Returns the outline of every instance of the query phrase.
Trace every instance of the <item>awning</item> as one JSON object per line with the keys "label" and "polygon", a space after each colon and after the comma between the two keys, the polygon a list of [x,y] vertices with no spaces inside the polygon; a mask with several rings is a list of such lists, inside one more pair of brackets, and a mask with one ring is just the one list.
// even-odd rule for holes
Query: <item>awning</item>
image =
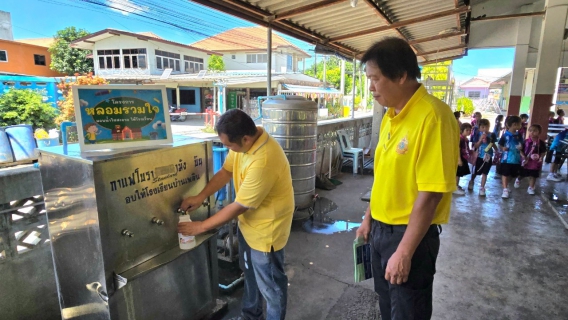
{"label": "awning", "polygon": [[340,94],[342,93],[338,90],[334,88],[313,87],[307,86],[291,85],[287,84],[283,84],[283,87],[287,90],[280,90],[283,92],[307,93],[329,94]]}

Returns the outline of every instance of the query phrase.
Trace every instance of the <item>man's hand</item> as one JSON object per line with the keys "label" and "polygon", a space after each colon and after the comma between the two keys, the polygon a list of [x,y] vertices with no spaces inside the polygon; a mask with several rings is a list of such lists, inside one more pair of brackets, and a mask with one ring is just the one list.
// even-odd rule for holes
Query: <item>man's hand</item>
{"label": "man's hand", "polygon": [[367,242],[368,244],[368,237],[371,231],[371,220],[365,218],[356,232],[356,238],[363,237],[366,244]]}
{"label": "man's hand", "polygon": [[180,233],[185,236],[193,236],[201,234],[207,231],[203,228],[203,222],[199,221],[195,221],[197,222],[182,222],[178,223],[178,233]]}
{"label": "man's hand", "polygon": [[502,150],[505,151],[509,151],[509,148],[507,147],[502,147]]}
{"label": "man's hand", "polygon": [[411,256],[405,255],[401,253],[397,250],[391,257],[388,262],[385,272],[385,279],[392,284],[400,285],[403,283],[407,282],[409,273],[411,268]]}
{"label": "man's hand", "polygon": [[458,166],[461,166],[459,167],[463,166],[463,160],[462,162],[461,158],[462,157],[458,158]]}
{"label": "man's hand", "polygon": [[190,212],[195,210],[201,206],[204,200],[205,199],[199,196],[192,196],[194,197],[189,197],[184,199],[179,208],[185,212]]}

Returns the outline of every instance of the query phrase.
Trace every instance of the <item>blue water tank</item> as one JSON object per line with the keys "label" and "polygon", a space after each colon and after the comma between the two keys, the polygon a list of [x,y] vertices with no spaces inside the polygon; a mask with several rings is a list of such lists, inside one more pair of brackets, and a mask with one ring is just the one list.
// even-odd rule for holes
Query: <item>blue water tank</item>
{"label": "blue water tank", "polygon": [[11,147],[10,142],[5,132],[3,127],[0,127],[0,163],[5,163],[12,162],[14,161]]}
{"label": "blue water tank", "polygon": [[13,151],[14,158],[15,161],[30,160],[36,158],[35,153],[36,143],[33,134],[33,129],[31,125],[22,124],[5,127],[5,131],[9,139],[11,147]]}

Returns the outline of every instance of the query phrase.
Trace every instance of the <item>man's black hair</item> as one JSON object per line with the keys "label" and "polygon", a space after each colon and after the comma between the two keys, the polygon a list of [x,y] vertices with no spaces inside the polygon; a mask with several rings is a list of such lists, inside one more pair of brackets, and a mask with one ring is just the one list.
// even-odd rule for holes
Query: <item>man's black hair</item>
{"label": "man's black hair", "polygon": [[221,133],[226,134],[228,138],[231,143],[236,143],[241,145],[241,139],[245,136],[254,136],[257,132],[257,128],[254,122],[250,116],[241,110],[237,109],[233,109],[224,113],[219,119],[215,127],[216,132],[220,135]]}
{"label": "man's black hair", "polygon": [[361,60],[362,63],[372,62],[377,65],[383,75],[392,81],[395,81],[401,78],[406,73],[408,79],[420,79],[421,73],[418,64],[416,55],[408,43],[402,39],[394,37],[388,37],[375,43],[366,51]]}
{"label": "man's black hair", "polygon": [[521,117],[512,115],[513,116],[508,116],[506,120],[506,124],[509,129],[513,124],[518,123],[522,123]]}
{"label": "man's black hair", "polygon": [[456,111],[454,112],[453,113],[455,118],[457,119],[461,117],[461,113],[460,111]]}
{"label": "man's black hair", "polygon": [[529,118],[528,114],[520,114],[520,118],[523,119],[528,119]]}

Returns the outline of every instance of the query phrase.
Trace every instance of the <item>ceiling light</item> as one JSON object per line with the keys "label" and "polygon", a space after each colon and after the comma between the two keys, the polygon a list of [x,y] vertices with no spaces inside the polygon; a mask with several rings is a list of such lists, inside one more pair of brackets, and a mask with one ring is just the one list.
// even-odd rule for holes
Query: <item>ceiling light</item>
{"label": "ceiling light", "polygon": [[358,0],[350,0],[350,3],[351,7],[356,7],[358,2]]}

